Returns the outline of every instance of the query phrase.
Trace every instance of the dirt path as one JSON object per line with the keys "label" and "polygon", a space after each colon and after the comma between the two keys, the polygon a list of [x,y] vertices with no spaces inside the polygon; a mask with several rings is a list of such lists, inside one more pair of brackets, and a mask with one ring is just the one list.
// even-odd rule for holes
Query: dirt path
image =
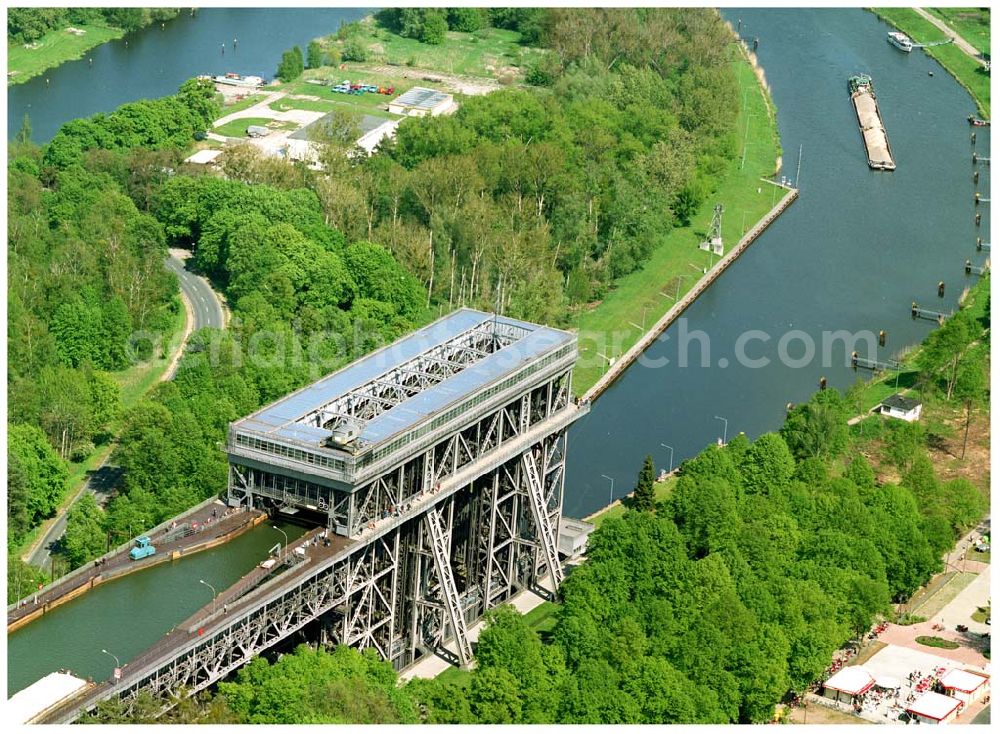
{"label": "dirt path", "polygon": [[922,8],[914,7],[914,11],[926,20],[931,23],[940,30],[947,36],[952,39],[956,45],[964,52],[978,62],[983,63],[980,57],[980,51],[967,41],[943,21]]}

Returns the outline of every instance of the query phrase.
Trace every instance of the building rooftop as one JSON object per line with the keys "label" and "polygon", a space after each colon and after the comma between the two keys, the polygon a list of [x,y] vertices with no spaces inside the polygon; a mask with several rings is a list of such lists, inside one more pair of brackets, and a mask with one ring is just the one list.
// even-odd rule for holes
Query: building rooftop
{"label": "building rooftop", "polygon": [[823,683],[824,687],[834,689],[852,695],[859,695],[872,687],[875,682],[871,674],[864,668],[860,666],[848,666],[840,670]]}
{"label": "building rooftop", "polygon": [[212,162],[221,155],[223,151],[220,149],[207,149],[207,148],[198,151],[185,160],[186,163],[203,164],[208,164]]}
{"label": "building rooftop", "polygon": [[349,421],[359,426],[358,447],[375,444],[430,418],[452,404],[513,373],[526,364],[575,340],[569,332],[469,309],[460,309],[405,337],[235,422],[232,428],[317,447],[325,446],[335,427]]}
{"label": "building rooftop", "polygon": [[52,672],[30,686],[14,694],[8,701],[4,718],[10,723],[19,724],[27,724],[45,711],[66,698],[89,686],[86,681],[67,672]]}
{"label": "building rooftop", "polygon": [[912,410],[921,405],[921,401],[905,397],[897,393],[883,400],[881,404],[886,406],[892,408],[906,412]]}
{"label": "building rooftop", "polygon": [[951,669],[941,677],[940,682],[944,688],[952,688],[965,693],[971,693],[975,691],[984,684],[988,682],[989,678],[985,675],[959,669]]}
{"label": "building rooftop", "polygon": [[907,707],[905,711],[940,721],[947,717],[961,704],[960,700],[931,691],[927,691]]}
{"label": "building rooftop", "polygon": [[392,104],[405,106],[411,108],[431,110],[442,102],[450,99],[451,95],[432,89],[421,87],[413,87],[392,101]]}

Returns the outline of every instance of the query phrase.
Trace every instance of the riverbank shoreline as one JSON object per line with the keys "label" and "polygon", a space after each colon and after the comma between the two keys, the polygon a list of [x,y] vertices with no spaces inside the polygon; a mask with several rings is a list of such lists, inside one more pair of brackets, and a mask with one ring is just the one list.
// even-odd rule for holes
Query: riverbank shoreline
{"label": "riverbank shoreline", "polygon": [[8,44],[7,84],[13,86],[25,82],[65,63],[82,58],[87,52],[105,43],[122,38],[125,34],[125,29],[96,25],[81,25],[72,30],[84,31],[83,35],[74,34],[67,28],[50,31],[40,38],[32,47],[22,44]]}
{"label": "riverbank shoreline", "polygon": [[[975,103],[979,114],[988,119],[990,115],[990,76],[981,72],[982,64],[957,48],[955,44],[949,44],[922,49],[925,53],[940,64],[970,95]],[[940,30],[912,9],[901,7],[897,8],[869,8],[876,17],[893,27],[905,33],[918,43],[932,42],[944,36]]]}
{"label": "riverbank shoreline", "polygon": [[[755,56],[733,32],[738,55],[732,62],[744,94],[737,126],[742,148],[713,192],[691,218],[692,225],[672,230],[654,250],[641,268],[619,279],[598,305],[575,316],[571,325],[581,338],[581,358],[573,373],[574,392],[578,395],[586,393],[603,378],[609,357],[619,358],[647,335],[646,315],[659,319],[684,297],[681,287],[683,280],[693,278],[689,266],[701,271],[712,261],[696,248],[703,235],[699,230],[711,221],[715,204],[722,203],[725,210],[722,222],[723,241],[736,242],[749,232],[747,222],[756,222],[767,216],[776,203],[777,190],[785,188],[768,179],[780,170],[782,154],[774,107],[765,75]],[[691,262],[705,258],[706,263]],[[598,342],[588,346],[587,341]]]}

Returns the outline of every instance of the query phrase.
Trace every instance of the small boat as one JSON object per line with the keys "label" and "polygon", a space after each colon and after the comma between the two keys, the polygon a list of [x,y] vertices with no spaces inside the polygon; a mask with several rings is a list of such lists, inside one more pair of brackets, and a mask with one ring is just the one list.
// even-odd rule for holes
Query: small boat
{"label": "small boat", "polygon": [[981,119],[974,116],[975,115],[970,114],[967,119],[970,125],[978,127],[986,126],[990,126],[990,121]]}
{"label": "small boat", "polygon": [[913,41],[904,33],[897,31],[889,31],[887,41],[900,50],[908,53],[911,52],[914,47]]}

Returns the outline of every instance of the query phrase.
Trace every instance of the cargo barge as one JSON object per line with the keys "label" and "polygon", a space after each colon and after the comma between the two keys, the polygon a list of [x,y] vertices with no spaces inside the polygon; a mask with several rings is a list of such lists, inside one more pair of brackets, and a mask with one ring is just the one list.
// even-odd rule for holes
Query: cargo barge
{"label": "cargo barge", "polygon": [[868,163],[871,169],[893,171],[896,167],[873,89],[871,77],[864,74],[850,76],[848,83],[851,99],[855,109],[860,129],[868,158]]}

